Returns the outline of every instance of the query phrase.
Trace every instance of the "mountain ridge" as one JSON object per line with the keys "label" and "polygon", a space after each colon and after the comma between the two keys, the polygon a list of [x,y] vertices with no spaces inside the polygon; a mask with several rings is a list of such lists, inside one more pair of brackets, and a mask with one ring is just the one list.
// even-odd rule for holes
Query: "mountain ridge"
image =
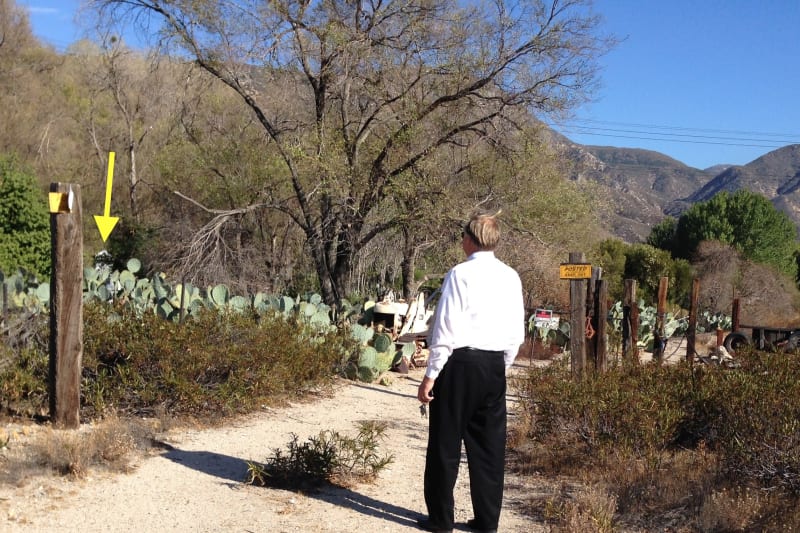
{"label": "mountain ridge", "polygon": [[775,207],[788,215],[800,229],[800,144],[788,145],[769,152],[744,165],[719,164],[703,169],[694,168],[662,153],[646,149],[576,144],[561,135],[556,140],[556,145],[574,165],[570,178],[576,181],[591,180],[613,198],[614,212],[608,220],[609,230],[613,235],[628,242],[643,242],[653,226],[668,216],[678,216],[694,203],[706,201],[721,191],[733,192],[744,189],[762,194],[772,202]]}

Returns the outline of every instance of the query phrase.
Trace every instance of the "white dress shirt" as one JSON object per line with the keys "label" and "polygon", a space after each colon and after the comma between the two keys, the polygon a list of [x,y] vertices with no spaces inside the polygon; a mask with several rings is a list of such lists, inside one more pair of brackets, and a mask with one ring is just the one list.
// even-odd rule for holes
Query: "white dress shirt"
{"label": "white dress shirt", "polygon": [[425,375],[435,380],[455,348],[465,347],[503,352],[506,369],[511,366],[524,339],[525,331],[523,298],[521,281],[516,271],[496,258],[492,251],[476,251],[466,261],[453,267],[445,277],[440,298],[436,307],[428,339],[429,356]]}

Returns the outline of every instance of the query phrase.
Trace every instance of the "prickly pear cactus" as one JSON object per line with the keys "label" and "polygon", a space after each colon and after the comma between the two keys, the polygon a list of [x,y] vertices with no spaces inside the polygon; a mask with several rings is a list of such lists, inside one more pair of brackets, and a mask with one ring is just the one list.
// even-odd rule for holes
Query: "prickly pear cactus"
{"label": "prickly pear cactus", "polygon": [[390,350],[393,346],[393,342],[390,335],[386,333],[380,333],[374,336],[373,345],[378,352],[386,352]]}

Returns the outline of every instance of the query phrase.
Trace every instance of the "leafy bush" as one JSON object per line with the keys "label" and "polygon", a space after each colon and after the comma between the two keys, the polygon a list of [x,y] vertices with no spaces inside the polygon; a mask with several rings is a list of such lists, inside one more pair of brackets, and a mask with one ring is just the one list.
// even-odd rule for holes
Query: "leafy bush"
{"label": "leafy bush", "polygon": [[[522,413],[509,441],[522,469],[553,475],[572,475],[607,488],[614,494],[621,513],[635,509],[643,516],[655,517],[679,509],[686,509],[687,501],[692,501],[692,509],[704,509],[703,523],[746,523],[755,530],[763,530],[757,524],[797,523],[793,505],[800,496],[800,371],[796,359],[785,354],[737,353],[738,367],[692,366],[685,362],[675,365],[650,365],[614,368],[603,374],[576,381],[565,364],[554,363],[548,368],[532,368],[519,381]],[[759,501],[749,497],[739,516],[712,517],[713,509],[733,509],[743,499],[738,489],[746,487],[769,492],[773,496]]]}
{"label": "leafy bush", "polygon": [[671,368],[654,366],[627,368],[617,367],[604,374],[577,381],[569,378],[564,367],[551,364],[548,368],[531,370],[531,377],[521,383],[523,397],[534,399],[528,407],[532,415],[527,435],[538,442],[549,441],[555,435],[574,443],[587,452],[601,449],[606,446],[620,447],[641,453],[649,449],[664,449],[674,442],[677,428],[681,420],[680,405],[671,401],[676,395],[674,388],[677,380],[670,378]]}
{"label": "leafy bush", "polygon": [[248,483],[263,486],[286,489],[305,490],[318,487],[327,483],[333,483],[346,486],[353,482],[371,479],[384,468],[393,461],[393,457],[380,455],[378,451],[379,441],[384,437],[386,422],[367,421],[359,424],[359,430],[356,437],[349,437],[334,431],[321,431],[317,437],[311,437],[302,444],[295,434],[288,445],[288,453],[277,448],[265,464],[248,462]]}
{"label": "leafy bush", "polygon": [[0,271],[10,274],[20,268],[30,272],[35,276],[41,279],[50,275],[50,233],[49,218],[46,208],[46,198],[35,187],[36,180],[12,158],[0,158]]}
{"label": "leafy bush", "polygon": [[717,399],[719,415],[710,420],[707,439],[711,445],[715,445],[723,452],[725,472],[732,477],[751,480],[761,487],[786,489],[800,495],[800,394],[800,371],[796,358],[754,351],[740,357],[742,368],[734,372],[711,372],[703,376],[704,386],[719,391]]}
{"label": "leafy bush", "polygon": [[[298,318],[269,313],[259,318],[237,313],[206,312],[182,324],[164,320],[150,313],[139,317],[130,308],[112,308],[104,304],[89,304],[84,307],[84,343],[81,412],[83,419],[111,410],[129,414],[152,413],[163,410],[174,415],[193,415],[212,418],[251,410],[285,396],[295,395],[331,380],[355,349],[348,335],[334,331],[322,334]],[[48,355],[45,347],[12,352],[7,357],[10,362],[0,369],[0,384],[3,400],[13,410],[35,413],[44,412],[47,402]]]}
{"label": "leafy bush", "polygon": [[661,277],[669,277],[668,300],[687,307],[693,275],[691,265],[685,260],[672,258],[670,253],[647,244],[628,244],[615,239],[607,239],[599,243],[590,255],[592,263],[603,268],[603,277],[608,283],[609,297],[615,300],[623,299],[624,279],[633,279],[637,281],[639,297],[648,302],[656,302]]}

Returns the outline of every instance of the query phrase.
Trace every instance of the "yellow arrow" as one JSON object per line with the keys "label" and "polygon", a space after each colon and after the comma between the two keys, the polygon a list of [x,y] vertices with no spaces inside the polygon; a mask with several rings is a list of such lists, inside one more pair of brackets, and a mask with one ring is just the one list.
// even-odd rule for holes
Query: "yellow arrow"
{"label": "yellow arrow", "polygon": [[106,187],[104,211],[104,215],[94,215],[94,218],[100,232],[103,242],[105,242],[120,218],[110,216],[110,208],[112,191],[113,175],[113,171],[115,156],[115,152],[109,152],[108,169]]}

